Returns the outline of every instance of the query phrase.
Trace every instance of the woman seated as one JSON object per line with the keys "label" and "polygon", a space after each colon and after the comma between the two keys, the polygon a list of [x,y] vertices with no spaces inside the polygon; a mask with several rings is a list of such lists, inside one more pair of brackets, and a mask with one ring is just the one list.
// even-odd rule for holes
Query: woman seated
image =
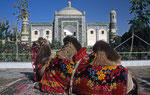
{"label": "woman seated", "polygon": [[85,60],[85,62],[81,62],[77,70],[77,72],[75,75],[75,77],[73,85],[73,89],[74,93],[79,94],[90,95],[94,94],[95,95],[126,95],[127,85],[127,69],[122,66],[121,63],[121,56],[112,48],[106,42],[102,41],[98,41],[93,47],[93,52],[88,58],[84,58]]}

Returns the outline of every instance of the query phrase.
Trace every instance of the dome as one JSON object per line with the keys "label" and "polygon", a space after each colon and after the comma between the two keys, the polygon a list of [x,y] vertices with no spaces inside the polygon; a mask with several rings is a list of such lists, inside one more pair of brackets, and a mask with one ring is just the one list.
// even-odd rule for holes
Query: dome
{"label": "dome", "polygon": [[74,8],[70,7],[67,7],[58,12],[58,14],[63,15],[82,15],[82,13]]}
{"label": "dome", "polygon": [[82,15],[82,12],[81,12],[76,9],[71,7],[71,2],[69,0],[68,5],[69,6],[59,11],[57,14],[62,15]]}
{"label": "dome", "polygon": [[114,14],[116,14],[116,12],[117,11],[113,10],[109,13]]}

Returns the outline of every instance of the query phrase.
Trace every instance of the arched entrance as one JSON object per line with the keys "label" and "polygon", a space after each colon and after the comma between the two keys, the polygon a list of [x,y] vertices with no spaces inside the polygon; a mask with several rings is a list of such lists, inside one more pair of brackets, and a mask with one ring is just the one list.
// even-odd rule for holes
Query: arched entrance
{"label": "arched entrance", "polygon": [[64,37],[66,37],[68,35],[74,36],[76,39],[77,34],[77,30],[74,26],[70,25],[67,25],[64,29],[63,33],[64,31]]}

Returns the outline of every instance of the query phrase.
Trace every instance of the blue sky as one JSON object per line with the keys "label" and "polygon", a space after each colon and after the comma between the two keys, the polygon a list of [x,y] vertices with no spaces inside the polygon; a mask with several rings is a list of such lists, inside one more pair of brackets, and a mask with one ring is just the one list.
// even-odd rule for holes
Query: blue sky
{"label": "blue sky", "polygon": [[[131,5],[128,3],[132,0],[71,0],[72,6],[72,7],[77,9],[82,12],[83,11],[87,12],[86,13],[86,22],[105,22],[109,23],[110,22],[109,18],[109,14],[111,10],[116,10],[117,14],[117,20],[118,30],[118,34],[121,35],[128,31],[128,30],[130,26],[128,23],[128,22],[132,17],[133,16],[129,14],[129,9]],[[54,11],[59,11],[65,7],[67,7],[67,4],[68,0],[31,0],[33,1],[28,0],[29,2],[29,6],[30,18],[29,22],[53,22],[54,18]],[[16,21],[16,17],[13,15],[11,14],[17,9],[13,8],[13,4],[17,1],[20,1],[18,0],[1,0],[0,5],[0,21],[5,20],[9,20],[11,25],[13,25]]]}

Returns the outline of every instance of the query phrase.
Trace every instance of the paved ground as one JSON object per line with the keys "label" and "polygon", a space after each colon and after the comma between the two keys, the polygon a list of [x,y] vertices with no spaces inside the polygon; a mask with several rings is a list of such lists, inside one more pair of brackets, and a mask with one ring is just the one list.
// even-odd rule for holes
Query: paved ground
{"label": "paved ground", "polygon": [[33,75],[34,77],[33,70],[31,69],[0,69],[0,91],[12,82],[22,77],[27,77],[33,80]]}
{"label": "paved ground", "polygon": [[140,90],[144,92],[149,93],[149,95],[150,95],[150,66],[146,66],[142,67],[138,66],[140,67],[127,67],[129,70],[130,71],[135,75],[137,79],[140,86]]}
{"label": "paved ground", "polygon": [[[33,79],[33,74],[32,69],[0,69],[0,91],[4,88],[9,84],[14,81],[22,77],[27,77],[31,79],[32,81]],[[129,70],[130,71],[135,75],[137,79],[140,86],[140,89],[144,92],[149,93],[149,95],[150,95],[150,66],[146,67],[127,67]]]}

